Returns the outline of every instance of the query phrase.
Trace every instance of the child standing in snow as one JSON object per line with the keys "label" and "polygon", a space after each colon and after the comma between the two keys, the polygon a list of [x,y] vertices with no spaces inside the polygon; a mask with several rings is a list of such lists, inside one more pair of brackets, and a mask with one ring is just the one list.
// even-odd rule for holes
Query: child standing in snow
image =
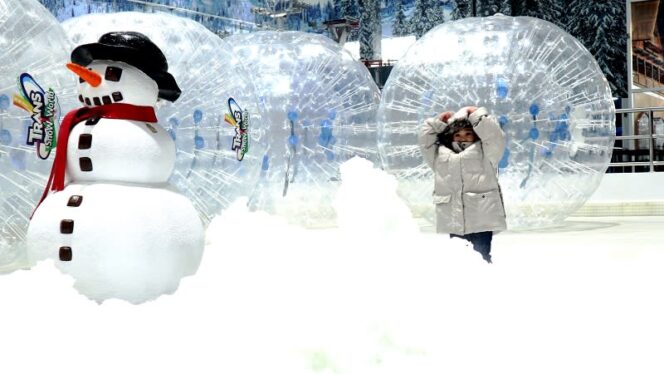
{"label": "child standing in snow", "polygon": [[505,145],[505,135],[493,117],[489,116],[486,108],[464,107],[456,113],[444,112],[437,117],[426,119],[419,137],[419,144],[426,163],[434,170],[435,178],[433,200],[436,211],[436,224],[438,233],[449,233],[451,237],[458,237],[468,240],[487,262],[491,263],[491,243],[493,232],[506,229],[505,211],[497,175],[497,166],[503,154]]}

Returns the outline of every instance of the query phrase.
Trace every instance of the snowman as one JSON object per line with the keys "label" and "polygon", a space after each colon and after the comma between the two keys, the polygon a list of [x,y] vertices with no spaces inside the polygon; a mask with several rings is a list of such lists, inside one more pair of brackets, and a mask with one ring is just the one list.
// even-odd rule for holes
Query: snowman
{"label": "snowman", "polygon": [[200,262],[204,245],[204,229],[198,214],[189,200],[174,190],[167,182],[175,166],[175,145],[169,134],[158,124],[154,109],[159,98],[173,102],[180,96],[180,89],[168,69],[167,61],[161,50],[143,34],[132,32],[111,32],[101,36],[98,42],[79,46],[73,50],[69,67],[79,78],[79,100],[85,106],[66,115],[61,125],[52,172],[41,201],[33,213],[27,235],[29,257],[32,263],[51,257],[60,270],[73,276],[75,289],[97,302],[115,298],[139,303],[176,291],[181,278],[195,273]]}

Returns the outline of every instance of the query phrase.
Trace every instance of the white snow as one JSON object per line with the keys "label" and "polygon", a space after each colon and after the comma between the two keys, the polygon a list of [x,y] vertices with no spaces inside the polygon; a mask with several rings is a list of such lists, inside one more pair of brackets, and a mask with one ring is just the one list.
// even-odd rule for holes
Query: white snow
{"label": "white snow", "polygon": [[[382,38],[381,51],[381,59],[386,62],[390,60],[398,61],[416,41],[415,36],[411,35],[410,36],[386,38]],[[355,41],[356,42],[346,42],[343,47],[358,61],[360,57],[359,52],[359,42]]]}
{"label": "white snow", "polygon": [[115,300],[98,305],[75,292],[70,277],[61,274],[48,263],[0,277],[2,329],[0,372],[13,374],[42,372],[63,373],[332,373],[661,373],[664,326],[661,290],[664,280],[663,217],[574,218],[561,227],[536,232],[502,233],[494,238],[493,265],[488,265],[461,240],[408,230],[416,224],[394,194],[392,178],[358,160],[351,160],[342,169],[343,183],[336,205],[340,217],[365,217],[374,221],[363,232],[360,220],[343,219],[339,229],[309,230],[287,225],[284,220],[259,212],[249,212],[240,200],[210,224],[206,252],[197,275],[183,279],[178,292],[138,306]]}

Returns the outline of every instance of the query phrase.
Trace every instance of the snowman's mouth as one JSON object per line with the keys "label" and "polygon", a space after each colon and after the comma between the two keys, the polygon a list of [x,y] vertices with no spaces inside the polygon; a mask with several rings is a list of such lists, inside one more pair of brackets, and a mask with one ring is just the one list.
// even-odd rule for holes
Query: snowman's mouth
{"label": "snowman's mouth", "polygon": [[123,96],[120,91],[116,91],[110,95],[105,95],[101,97],[84,97],[81,95],[79,95],[79,101],[84,104],[88,106],[97,106],[106,105],[123,101]]}

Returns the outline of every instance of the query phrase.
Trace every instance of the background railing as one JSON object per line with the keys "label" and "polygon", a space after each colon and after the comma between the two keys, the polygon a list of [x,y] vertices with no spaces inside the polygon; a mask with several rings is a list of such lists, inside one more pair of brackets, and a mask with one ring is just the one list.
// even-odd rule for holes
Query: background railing
{"label": "background railing", "polygon": [[651,172],[664,171],[664,122],[661,129],[657,129],[654,118],[654,112],[664,112],[664,106],[661,107],[656,107],[621,109],[616,109],[616,116],[622,116],[623,130],[630,125],[635,135],[624,135],[620,134],[616,136],[612,158],[608,172],[642,172],[647,171]]}

